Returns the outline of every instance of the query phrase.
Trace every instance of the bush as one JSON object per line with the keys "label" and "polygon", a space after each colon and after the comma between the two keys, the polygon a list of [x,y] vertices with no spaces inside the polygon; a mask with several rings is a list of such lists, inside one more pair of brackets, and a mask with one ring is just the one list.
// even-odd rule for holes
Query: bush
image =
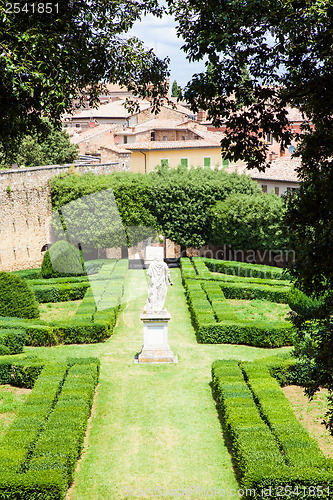
{"label": "bush", "polygon": [[35,318],[39,318],[39,311],[37,302],[33,291],[28,283],[19,276],[4,272],[0,272],[0,316],[10,317],[27,318],[31,319]]}
{"label": "bush", "polygon": [[258,347],[275,348],[292,344],[292,325],[281,322],[245,322],[234,320],[224,320],[217,323],[210,322],[205,324],[201,323],[198,325],[197,334],[198,341],[202,343],[221,343],[249,345]]}
{"label": "bush", "polygon": [[85,274],[83,258],[81,252],[76,247],[65,240],[59,240],[51,246],[44,256],[41,271],[43,278],[53,278],[71,276],[79,276]]}
{"label": "bush", "polygon": [[294,286],[289,290],[288,301],[289,307],[299,315],[303,320],[310,320],[318,318],[327,318],[327,311],[324,306],[325,302],[323,298],[321,299],[310,298],[301,291]]}
{"label": "bush", "polygon": [[[317,444],[297,420],[289,403],[275,380],[270,376],[266,367],[257,363],[243,363],[240,367],[236,361],[215,361],[212,366],[213,392],[216,397],[231,440],[233,453],[239,471],[242,488],[250,489],[260,492],[264,489],[267,493],[259,498],[268,496],[273,499],[284,497],[292,498],[293,494],[301,494],[304,499],[318,498],[330,499],[328,488],[332,491],[333,481],[333,462],[322,454]],[[288,489],[291,493],[287,494]]]}
{"label": "bush", "polygon": [[85,295],[86,291],[90,286],[89,281],[82,281],[84,282],[72,283],[57,283],[38,285],[33,285],[33,290],[35,294],[37,301],[40,303],[72,301],[83,299]]}

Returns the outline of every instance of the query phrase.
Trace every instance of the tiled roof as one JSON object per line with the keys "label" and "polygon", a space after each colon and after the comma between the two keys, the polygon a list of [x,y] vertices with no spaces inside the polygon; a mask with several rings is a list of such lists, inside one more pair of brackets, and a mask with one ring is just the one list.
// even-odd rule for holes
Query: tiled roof
{"label": "tiled roof", "polygon": [[[105,124],[103,125],[99,125],[93,128],[90,128],[76,135],[72,134],[71,141],[72,144],[79,144],[101,136],[117,128],[117,125],[113,124]],[[75,132],[76,130],[75,128],[71,129]]]}
{"label": "tiled roof", "polygon": [[165,141],[144,141],[131,144],[126,144],[126,148],[132,150],[138,150],[142,149],[147,150],[157,150],[174,149],[197,148],[204,148],[211,147],[220,148],[220,143],[216,141],[204,140],[206,139],[200,140],[191,140]]}
{"label": "tiled roof", "polygon": [[235,165],[228,168],[225,170],[230,173],[235,172],[240,174],[244,173],[250,176],[252,179],[257,180],[293,182],[296,183],[300,181],[297,174],[296,169],[300,164],[300,159],[296,158],[289,158],[281,157],[271,162],[271,166],[264,171],[266,172],[261,172],[256,169],[247,169],[246,166]]}
{"label": "tiled roof", "polygon": [[[125,119],[133,115],[133,113],[129,113],[127,109],[124,107],[125,99],[121,99],[119,100],[110,102],[102,105],[95,109],[92,108],[84,110],[77,114],[71,116],[72,120],[88,119],[101,118],[121,118]],[[139,103],[140,111],[147,109],[151,106],[150,102],[141,100],[137,102]]]}

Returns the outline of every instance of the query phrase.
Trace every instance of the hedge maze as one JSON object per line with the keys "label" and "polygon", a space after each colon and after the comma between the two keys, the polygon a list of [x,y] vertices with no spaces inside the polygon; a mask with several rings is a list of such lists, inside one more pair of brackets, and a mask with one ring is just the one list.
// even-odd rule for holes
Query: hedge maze
{"label": "hedge maze", "polygon": [[13,383],[11,384],[33,389],[0,443],[0,498],[30,500],[63,500],[68,487],[72,482],[76,463],[80,455],[99,374],[99,360],[94,358],[75,358],[63,363],[51,363],[44,365],[38,361],[31,364],[28,360],[17,362],[8,360],[0,362],[0,384]]}
{"label": "hedge maze", "polygon": [[[83,299],[74,318],[62,321],[47,322],[37,319],[32,319],[0,316],[0,353],[2,349],[2,344],[9,349],[8,353],[12,354],[21,352],[20,341],[25,335],[26,345],[37,346],[48,346],[60,344],[77,344],[102,342],[112,334],[117,317],[123,294],[125,280],[127,275],[128,263],[127,259],[104,261],[97,274],[89,276],[43,279],[35,270],[20,272],[20,276],[25,279],[32,289],[38,302],[52,302],[69,301]],[[9,341],[10,331],[17,332],[17,341]],[[10,347],[17,343],[16,350]]]}
{"label": "hedge maze", "polygon": [[288,278],[279,268],[270,268],[265,266],[253,265],[235,262],[219,261],[195,257],[191,260],[185,257],[181,259],[182,276],[193,325],[196,331],[198,341],[202,343],[220,343],[243,344],[261,347],[278,347],[292,344],[292,324],[286,320],[272,320],[268,318],[257,320],[239,318],[230,302],[230,299],[274,302],[284,304],[288,303],[289,293],[290,288]]}
{"label": "hedge maze", "polygon": [[290,405],[276,380],[272,378],[265,364],[248,362],[240,363],[236,361],[214,361],[212,368],[213,391],[218,403],[227,432],[231,440],[234,460],[240,476],[242,486],[245,493],[244,497],[254,497],[253,490],[257,499],[269,498],[273,499],[282,498],[331,498],[333,490],[333,461],[325,457],[316,443],[296,418]]}

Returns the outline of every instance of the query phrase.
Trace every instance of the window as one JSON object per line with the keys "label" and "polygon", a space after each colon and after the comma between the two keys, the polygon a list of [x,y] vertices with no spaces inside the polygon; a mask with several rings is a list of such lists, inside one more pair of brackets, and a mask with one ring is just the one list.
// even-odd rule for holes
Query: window
{"label": "window", "polygon": [[211,157],[204,157],[204,167],[211,167]]}
{"label": "window", "polygon": [[155,131],[151,131],[151,141],[155,141]]}
{"label": "window", "polygon": [[164,142],[168,141],[168,140],[167,136],[163,136],[163,140]]}
{"label": "window", "polygon": [[126,144],[127,144],[127,136],[126,134],[123,138],[123,143]]}
{"label": "window", "polygon": [[275,187],[275,193],[278,197],[279,195],[279,187]]}
{"label": "window", "polygon": [[263,192],[266,193],[267,193],[267,185],[262,184],[261,187]]}
{"label": "window", "polygon": [[183,166],[188,168],[188,158],[181,158],[180,162],[181,166]]}
{"label": "window", "polygon": [[224,158],[222,160],[222,167],[224,168],[228,168],[229,166],[229,160]]}
{"label": "window", "polygon": [[161,166],[164,167],[168,167],[168,159],[161,159]]}

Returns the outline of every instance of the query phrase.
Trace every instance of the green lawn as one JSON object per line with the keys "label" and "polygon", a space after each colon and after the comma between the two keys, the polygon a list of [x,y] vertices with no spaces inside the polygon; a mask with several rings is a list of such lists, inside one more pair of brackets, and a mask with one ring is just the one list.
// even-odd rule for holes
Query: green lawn
{"label": "green lawn", "polygon": [[[59,346],[47,348],[26,348],[25,353],[34,354],[49,360],[75,356],[98,356],[101,360],[101,372],[95,405],[89,426],[87,442],[76,475],[74,483],[67,496],[71,500],[123,500],[143,496],[141,489],[145,490],[146,498],[173,498],[177,498],[172,490],[169,495],[164,493],[171,489],[194,488],[189,494],[181,497],[199,500],[205,497],[203,491],[210,488],[223,489],[227,492],[238,487],[232,466],[231,458],[226,446],[210,388],[210,368],[213,361],[220,358],[250,360],[287,352],[290,348],[274,350],[232,345],[207,345],[197,344],[189,316],[179,270],[170,270],[175,286],[169,287],[166,306],[172,316],[169,326],[169,343],[172,351],[178,355],[179,363],[172,365],[144,365],[134,364],[134,355],[142,348],[143,330],[139,317],[146,300],[147,282],[144,271],[130,269],[125,292],[125,297],[118,325],[112,338],[102,344]],[[227,493],[213,498],[231,499],[236,497]],[[156,492],[147,494],[147,488]]]}
{"label": "green lawn", "polygon": [[82,300],[76,300],[78,301],[65,302],[47,303],[43,303],[39,304],[40,319],[46,321],[60,321],[66,318],[66,319],[70,318],[74,316]]}

